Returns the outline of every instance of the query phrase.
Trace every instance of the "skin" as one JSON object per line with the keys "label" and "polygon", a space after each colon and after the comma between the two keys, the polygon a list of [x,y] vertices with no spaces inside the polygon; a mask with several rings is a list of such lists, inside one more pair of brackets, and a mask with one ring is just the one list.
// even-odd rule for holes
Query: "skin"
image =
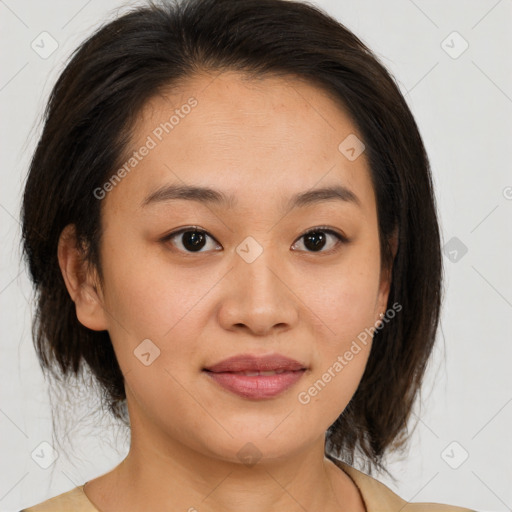
{"label": "skin", "polygon": [[[187,79],[180,88],[153,98],[140,114],[134,130],[132,151],[141,147],[155,128],[193,95],[199,104],[103,198],[101,256],[104,281],[99,283],[96,272],[81,262],[70,225],[62,234],[58,259],[80,323],[94,330],[108,330],[124,377],[131,424],[131,448],[125,460],[110,472],[87,483],[84,489],[90,501],[102,512],[148,510],[255,511],[366,510],[353,480],[324,457],[324,433],[349,403],[363,375],[372,340],[307,404],[300,404],[297,393],[307,390],[351,345],[361,331],[374,325],[386,308],[391,276],[381,265],[375,197],[365,153],[352,162],[337,149],[342,139],[358,132],[345,111],[327,93],[313,85],[290,77],[269,77],[253,79],[232,71],[214,75],[206,73]],[[294,387],[271,399],[253,401],[228,392],[211,380],[201,369],[242,352],[259,355],[280,353],[304,363],[308,370]],[[160,186],[175,183],[208,186],[236,196],[236,206],[216,205],[187,200],[159,201],[143,206],[144,199]],[[325,186],[342,184],[358,197],[360,205],[335,199],[289,210],[285,202],[294,194]],[[210,235],[200,253],[185,250],[182,235],[163,242],[163,236],[188,226],[198,226]],[[344,244],[329,234],[320,253],[307,248],[302,234],[324,224],[351,240]],[[151,339],[161,354],[147,367],[133,353],[144,339]],[[262,247],[263,253],[249,264],[235,250],[250,235]],[[254,466],[245,465],[236,453],[249,442],[257,448],[260,459]]]}

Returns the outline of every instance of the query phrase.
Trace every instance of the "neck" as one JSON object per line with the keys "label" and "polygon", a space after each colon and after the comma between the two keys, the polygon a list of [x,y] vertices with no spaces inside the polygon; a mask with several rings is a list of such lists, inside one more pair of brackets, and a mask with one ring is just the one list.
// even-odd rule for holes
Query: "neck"
{"label": "neck", "polygon": [[128,512],[144,510],[175,510],[193,512],[240,512],[261,512],[319,510],[326,512],[364,510],[359,492],[350,478],[324,456],[324,439],[320,438],[300,451],[284,458],[270,459],[264,457],[253,464],[221,459],[177,442],[161,431],[144,431],[136,421],[132,421],[131,428],[132,435],[130,449],[126,458],[111,472],[88,483],[85,490],[90,501],[102,512],[121,510]]}

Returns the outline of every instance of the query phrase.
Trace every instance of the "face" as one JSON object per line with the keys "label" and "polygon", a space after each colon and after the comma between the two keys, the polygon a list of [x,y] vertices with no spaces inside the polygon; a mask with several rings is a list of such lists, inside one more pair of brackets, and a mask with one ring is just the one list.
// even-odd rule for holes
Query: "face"
{"label": "face", "polygon": [[[370,352],[371,338],[360,334],[373,327],[386,307],[389,281],[381,268],[375,196],[364,151],[358,158],[360,134],[341,107],[322,90],[297,80],[273,77],[251,80],[232,71],[217,75],[201,75],[188,80],[178,91],[152,98],[139,116],[124,170],[105,189],[102,205],[103,234],[101,252],[104,281],[97,295],[104,315],[99,321],[109,332],[125,381],[133,437],[152,433],[153,439],[166,440],[161,449],[176,444],[221,460],[239,461],[243,450],[273,458],[296,454],[323,439],[325,431],[342,412],[357,389]],[[222,368],[214,365],[236,355],[242,360]],[[175,187],[200,187],[214,192],[191,191],[179,192]]]}

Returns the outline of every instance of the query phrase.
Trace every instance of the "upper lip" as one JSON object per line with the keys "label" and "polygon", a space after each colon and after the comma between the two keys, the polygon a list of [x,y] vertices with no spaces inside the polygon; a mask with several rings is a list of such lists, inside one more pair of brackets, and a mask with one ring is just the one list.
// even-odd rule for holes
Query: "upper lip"
{"label": "upper lip", "polygon": [[205,367],[205,370],[216,373],[225,372],[263,371],[274,371],[281,370],[294,371],[306,369],[303,364],[295,360],[279,354],[274,354],[259,356],[248,354],[240,354],[221,361],[211,366]]}

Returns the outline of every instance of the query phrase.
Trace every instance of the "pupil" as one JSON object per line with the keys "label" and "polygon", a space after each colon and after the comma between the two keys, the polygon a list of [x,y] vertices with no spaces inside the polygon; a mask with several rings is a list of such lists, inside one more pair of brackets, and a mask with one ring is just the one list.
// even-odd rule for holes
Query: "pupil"
{"label": "pupil", "polygon": [[[322,232],[315,232],[307,235],[305,239],[305,245],[308,249],[319,250],[317,249],[322,249],[325,244],[325,234]],[[310,246],[308,246],[309,241],[310,242],[311,242]]]}
{"label": "pupil", "polygon": [[183,234],[183,243],[184,247],[188,250],[192,250],[192,251],[200,249],[204,246],[205,242],[205,238],[203,233],[198,232],[194,231],[190,231]]}

